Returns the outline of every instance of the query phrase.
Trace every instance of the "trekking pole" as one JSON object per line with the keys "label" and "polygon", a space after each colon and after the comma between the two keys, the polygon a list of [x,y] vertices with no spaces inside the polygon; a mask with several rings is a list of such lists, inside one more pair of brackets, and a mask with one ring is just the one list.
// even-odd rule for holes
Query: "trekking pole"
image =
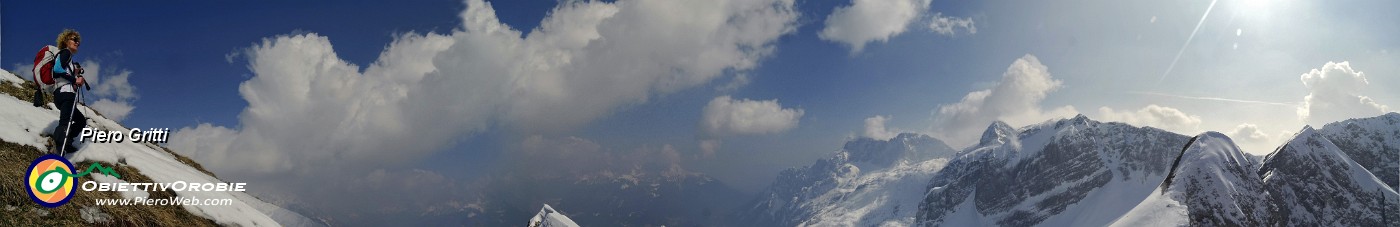
{"label": "trekking pole", "polygon": [[[81,100],[81,91],[75,88],[74,91],[75,96],[74,104],[70,108],[70,112],[68,117],[69,123],[64,127],[64,131],[63,135],[54,135],[58,138],[62,140],[59,145],[60,156],[66,156],[66,147],[70,146],[71,142],[67,135],[71,133],[73,122],[76,119],[73,119],[74,113],[80,109],[76,108]],[[77,86],[75,85],[69,84],[69,86]],[[56,139],[55,141],[60,141]]]}

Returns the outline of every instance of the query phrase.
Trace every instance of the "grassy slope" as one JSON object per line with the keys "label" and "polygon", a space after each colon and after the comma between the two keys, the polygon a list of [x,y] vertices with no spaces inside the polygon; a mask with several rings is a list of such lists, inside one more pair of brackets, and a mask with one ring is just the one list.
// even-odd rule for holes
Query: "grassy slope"
{"label": "grassy slope", "polygon": [[[105,214],[110,215],[110,222],[94,224],[109,226],[218,226],[215,222],[190,213],[181,206],[171,205],[116,205],[94,206],[95,199],[119,199],[123,197],[116,192],[90,192],[78,190],[70,202],[57,208],[46,208],[35,203],[27,196],[24,178],[30,163],[45,153],[38,148],[0,140],[0,226],[74,226],[91,225],[82,218],[81,209],[89,207],[95,207]],[[116,164],[102,162],[102,166],[114,166],[124,181],[136,183],[149,183],[153,181],[135,169],[122,163]],[[24,100],[30,100],[34,91],[33,82],[26,82],[25,87],[17,87],[7,82],[0,82],[0,93]],[[209,175],[214,176],[191,159],[177,154],[166,148],[150,144],[153,148],[169,152],[181,162]],[[170,191],[154,191],[149,193],[151,198],[168,198],[176,195]],[[80,184],[93,179],[87,175],[74,182]],[[92,162],[73,163],[79,168],[89,166]]]}

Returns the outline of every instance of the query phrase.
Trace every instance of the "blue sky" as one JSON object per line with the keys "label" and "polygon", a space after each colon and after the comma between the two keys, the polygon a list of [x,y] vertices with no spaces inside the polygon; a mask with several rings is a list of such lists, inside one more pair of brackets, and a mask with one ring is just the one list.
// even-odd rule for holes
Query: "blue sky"
{"label": "blue sky", "polygon": [[[1250,153],[1263,154],[1305,124],[1378,114],[1400,108],[1400,16],[1386,10],[1400,8],[1395,1],[1329,1],[1328,3],[1260,0],[1122,2],[1122,1],[893,1],[909,4],[891,9],[860,5],[868,1],[762,1],[773,7],[732,5],[705,12],[705,3],[660,12],[676,2],[490,1],[492,16],[458,1],[77,3],[70,16],[35,21],[41,2],[4,2],[0,16],[0,65],[9,70],[27,62],[39,45],[49,44],[61,28],[77,28],[85,38],[79,60],[97,60],[104,68],[129,70],[129,86],[140,96],[129,101],[135,108],[123,122],[132,127],[180,127],[190,139],[180,146],[222,176],[268,184],[277,191],[298,185],[268,179],[289,174],[301,178],[324,173],[304,165],[321,161],[341,163],[327,168],[364,172],[411,172],[417,168],[466,181],[511,164],[499,160],[538,147],[530,143],[586,145],[597,152],[625,155],[677,152],[671,162],[692,171],[705,172],[746,191],[758,191],[780,170],[830,155],[848,139],[891,132],[925,132],[957,146],[969,144],[993,119],[1010,122],[1015,127],[1080,113],[1095,119],[1163,128],[1182,134],[1221,131],[1233,137]],[[781,23],[725,20],[717,28],[680,19],[688,13],[768,19]],[[518,33],[498,33],[486,21],[473,28],[469,18],[497,19]],[[970,22],[941,33],[929,26],[938,20]],[[252,94],[268,94],[264,106],[251,107],[249,94],[240,93],[242,83]],[[708,112],[751,110],[751,114],[715,119]],[[889,119],[874,131],[866,120],[879,115]],[[359,102],[389,93],[389,103]],[[395,49],[422,56],[380,56]],[[309,94],[311,102],[277,94]],[[589,21],[588,12],[604,15],[606,20]],[[899,31],[881,31],[868,28],[892,25]],[[298,78],[318,78],[304,88]],[[579,147],[556,147],[553,152],[570,152]],[[298,61],[326,67],[298,68]],[[893,10],[867,14],[852,9]],[[397,107],[405,111],[358,110]],[[541,28],[552,17],[556,27]]]}

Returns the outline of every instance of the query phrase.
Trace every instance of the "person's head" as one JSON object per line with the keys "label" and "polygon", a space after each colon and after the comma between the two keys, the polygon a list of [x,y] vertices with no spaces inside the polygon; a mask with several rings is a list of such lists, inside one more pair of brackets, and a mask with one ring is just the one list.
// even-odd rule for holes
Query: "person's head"
{"label": "person's head", "polygon": [[81,40],[81,36],[76,30],[70,29],[66,29],[59,34],[56,41],[57,45],[60,49],[68,49],[73,52],[77,52],[80,45]]}

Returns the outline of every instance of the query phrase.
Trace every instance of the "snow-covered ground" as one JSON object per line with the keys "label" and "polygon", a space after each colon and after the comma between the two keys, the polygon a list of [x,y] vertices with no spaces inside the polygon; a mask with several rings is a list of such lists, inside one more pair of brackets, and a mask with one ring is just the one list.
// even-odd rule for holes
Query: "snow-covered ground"
{"label": "snow-covered ground", "polygon": [[[169,153],[146,143],[79,143],[79,152],[68,154],[66,158],[75,163],[86,161],[96,161],[129,166],[136,169],[156,183],[173,183],[179,181],[190,183],[223,183],[225,182],[182,163]],[[179,197],[199,199],[233,199],[233,205],[185,205],[185,209],[194,214],[214,221],[222,225],[255,226],[315,226],[318,222],[293,212],[262,201],[244,192],[176,191]],[[0,119],[6,119],[0,122],[0,140],[37,147],[42,150],[49,150],[40,132],[51,132],[58,119],[58,110],[33,107],[30,102],[6,95],[0,95]],[[81,110],[89,119],[89,127],[100,129],[127,131],[119,123],[95,114],[93,110],[83,106]],[[0,83],[12,83],[23,80],[8,72],[0,72]],[[114,178],[94,177],[98,182],[117,182],[122,181]],[[143,196],[144,192],[121,193],[126,197]],[[251,191],[259,185],[246,185]]]}
{"label": "snow-covered ground", "polygon": [[947,158],[939,158],[917,163],[899,163],[894,167],[856,175],[844,180],[837,188],[812,200],[816,203],[811,205],[819,209],[811,219],[799,226],[911,226],[914,221],[918,206],[926,190],[927,180],[947,163]]}
{"label": "snow-covered ground", "polygon": [[1110,225],[1114,227],[1168,226],[1186,226],[1190,224],[1187,207],[1182,204],[1173,198],[1180,197],[1179,192],[1172,192],[1169,194],[1163,194],[1160,188],[1153,191],[1150,196]]}

